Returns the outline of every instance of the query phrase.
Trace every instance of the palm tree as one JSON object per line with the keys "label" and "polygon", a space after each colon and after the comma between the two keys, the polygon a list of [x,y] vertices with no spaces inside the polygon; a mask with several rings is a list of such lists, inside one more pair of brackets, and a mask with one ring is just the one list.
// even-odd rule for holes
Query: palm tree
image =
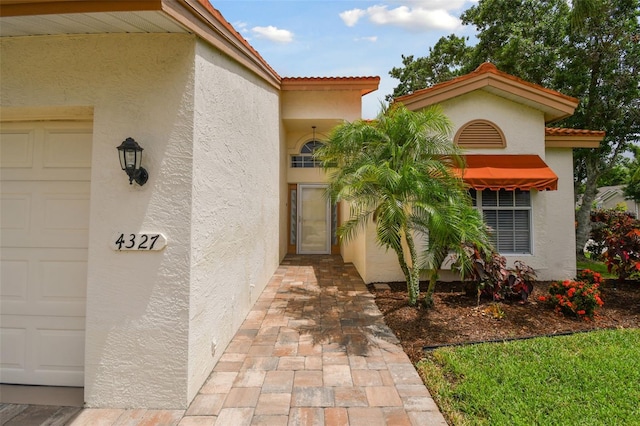
{"label": "palm tree", "polygon": [[429,283],[424,299],[425,306],[433,304],[432,298],[439,275],[438,272],[449,258],[451,262],[451,268],[460,275],[461,279],[474,275],[475,262],[473,256],[475,251],[483,258],[488,257],[494,250],[488,234],[488,228],[485,223],[480,212],[472,206],[466,192],[449,194],[452,198],[438,210],[433,212],[422,220],[418,220],[417,223],[424,233],[428,234],[428,243],[425,249],[423,259],[423,267],[427,272]]}
{"label": "palm tree", "polygon": [[[371,221],[375,224],[376,238],[379,245],[395,252],[406,280],[410,306],[418,304],[420,271],[426,263],[433,268],[439,257],[435,255],[425,257],[417,245],[418,240],[429,240],[427,254],[453,246],[455,241],[468,241],[465,229],[459,226],[444,226],[444,222],[455,222],[454,214],[469,214],[470,202],[464,184],[455,172],[463,163],[460,150],[448,139],[452,124],[439,107],[431,107],[418,112],[411,112],[400,104],[395,104],[381,112],[376,120],[347,122],[335,128],[326,144],[317,153],[330,177],[328,192],[333,202],[346,201],[350,204],[350,218],[337,230],[341,239],[349,241]],[[444,236],[453,232],[461,232],[460,237]]]}

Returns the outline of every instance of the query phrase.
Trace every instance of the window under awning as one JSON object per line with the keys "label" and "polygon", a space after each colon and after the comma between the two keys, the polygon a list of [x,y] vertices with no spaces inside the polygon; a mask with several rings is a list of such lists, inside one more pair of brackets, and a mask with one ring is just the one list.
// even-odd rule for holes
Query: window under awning
{"label": "window under awning", "polygon": [[495,190],[503,189],[508,190],[528,190],[535,189],[540,191],[545,190],[557,190],[558,177],[538,155],[465,155],[466,165],[462,175],[463,180],[476,190],[482,190],[486,189]]}

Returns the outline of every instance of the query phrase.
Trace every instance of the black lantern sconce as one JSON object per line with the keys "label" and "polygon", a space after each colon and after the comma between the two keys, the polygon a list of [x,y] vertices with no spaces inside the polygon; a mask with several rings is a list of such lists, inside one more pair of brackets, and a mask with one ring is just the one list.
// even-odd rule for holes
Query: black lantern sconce
{"label": "black lantern sconce", "polygon": [[129,137],[120,144],[117,148],[119,153],[119,157],[121,168],[128,174],[130,185],[135,180],[138,185],[142,186],[148,181],[148,173],[141,165],[141,158],[143,149],[133,138]]}

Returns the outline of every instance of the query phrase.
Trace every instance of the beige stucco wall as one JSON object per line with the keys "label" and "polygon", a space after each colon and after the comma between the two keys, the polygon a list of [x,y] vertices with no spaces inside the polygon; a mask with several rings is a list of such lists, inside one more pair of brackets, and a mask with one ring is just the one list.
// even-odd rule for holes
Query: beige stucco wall
{"label": "beige stucco wall", "polygon": [[196,86],[195,90],[193,203],[191,223],[192,237],[189,348],[189,400],[195,395],[279,264],[280,258],[280,210],[280,157],[284,155],[284,148],[281,144],[278,94],[276,90],[205,44],[198,43],[196,51]]}
{"label": "beige stucco wall", "polygon": [[[88,260],[85,367],[85,399],[89,407],[186,408],[283,256],[280,246],[283,176],[278,166],[282,155],[278,97],[274,90],[189,35],[165,34],[109,34],[1,39],[1,107],[86,106],[94,109],[89,255]],[[116,147],[129,135],[144,147],[143,164],[151,176],[145,186],[130,185],[118,162]],[[169,244],[160,252],[115,252],[109,246],[115,232],[163,232]]]}
{"label": "beige stucco wall", "polygon": [[563,279],[574,278],[576,274],[575,233],[575,226],[574,222],[575,212],[573,177],[573,153],[571,149],[556,149],[550,148],[546,150],[545,162],[558,176],[558,190],[541,192],[540,196],[544,195],[546,199],[545,211],[540,212],[543,219],[539,225],[547,231],[536,240],[536,252],[540,257],[544,257],[544,263],[539,265],[538,271],[538,278],[544,280]]}
{"label": "beige stucco wall", "polygon": [[480,119],[488,120],[494,123],[503,131],[506,141],[506,147],[502,149],[475,149],[468,153],[481,154],[538,154],[543,160],[545,155],[544,140],[544,116],[542,112],[484,91],[478,90],[452,99],[442,103],[443,112],[450,118],[454,125],[452,138],[461,127],[470,121]]}
{"label": "beige stucco wall", "polygon": [[[339,118],[344,120],[351,121],[361,118],[361,94],[359,90],[295,90],[282,92],[282,116],[284,120],[331,119]],[[303,130],[310,129],[311,124]]]}

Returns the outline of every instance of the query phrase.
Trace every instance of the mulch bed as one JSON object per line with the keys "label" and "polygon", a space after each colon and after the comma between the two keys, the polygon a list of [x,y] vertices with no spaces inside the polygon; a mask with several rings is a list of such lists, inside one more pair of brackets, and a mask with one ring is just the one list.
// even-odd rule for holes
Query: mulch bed
{"label": "mulch bed", "polygon": [[[539,296],[547,294],[549,282],[537,282],[528,302],[524,304],[510,301],[496,303],[487,299],[481,299],[478,306],[476,297],[467,295],[461,282],[448,283],[438,282],[434,297],[435,305],[430,309],[409,307],[405,283],[388,283],[391,290],[376,290],[372,284],[368,289],[375,294],[375,300],[384,317],[387,324],[401,341],[405,351],[414,363],[424,357],[423,347],[438,345],[507,339],[609,328],[640,328],[640,281],[620,282],[608,279],[600,288],[604,304],[594,321],[586,321],[562,316],[555,313],[552,307],[537,301]],[[425,292],[426,286],[421,283],[421,290]]]}

